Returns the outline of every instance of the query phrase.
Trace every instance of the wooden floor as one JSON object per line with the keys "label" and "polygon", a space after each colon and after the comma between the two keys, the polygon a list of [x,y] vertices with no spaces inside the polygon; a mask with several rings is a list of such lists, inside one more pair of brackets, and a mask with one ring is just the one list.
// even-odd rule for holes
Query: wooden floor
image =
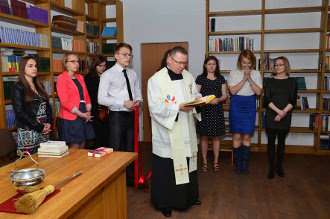
{"label": "wooden floor", "polygon": [[[266,153],[252,153],[250,159],[249,165],[250,175],[236,175],[234,172],[234,167],[230,166],[231,157],[229,153],[223,152],[220,156],[220,171],[216,173],[211,169],[212,155],[209,151],[209,171],[206,173],[202,173],[199,167],[199,187],[201,206],[193,206],[185,211],[172,211],[172,218],[272,218],[330,218],[330,156],[322,156],[298,154],[285,154],[284,163],[285,178],[281,178],[276,175],[273,180],[267,179],[268,167],[268,162]],[[164,218],[160,211],[156,210],[150,203],[150,192],[145,192],[139,189],[128,188],[128,218]],[[150,144],[143,144],[142,148],[144,165],[144,171],[151,171],[151,148]],[[149,186],[151,182],[149,179]]]}

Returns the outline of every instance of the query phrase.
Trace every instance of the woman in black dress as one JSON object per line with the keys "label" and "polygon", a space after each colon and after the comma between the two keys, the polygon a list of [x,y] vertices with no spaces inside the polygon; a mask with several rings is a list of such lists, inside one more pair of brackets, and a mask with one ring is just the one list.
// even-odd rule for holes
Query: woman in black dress
{"label": "woman in black dress", "polygon": [[210,136],[213,141],[213,148],[214,156],[213,169],[216,173],[219,169],[218,161],[220,145],[220,136],[225,135],[225,127],[224,114],[223,110],[222,101],[225,101],[227,98],[227,89],[226,82],[224,78],[220,73],[219,64],[217,58],[213,56],[210,56],[205,59],[203,67],[203,73],[197,77],[196,81],[197,89],[203,96],[212,95],[217,96],[210,103],[201,107],[201,114],[202,120],[197,123],[197,132],[200,136],[200,142],[203,161],[202,168],[203,173],[208,171],[207,162],[208,140]]}
{"label": "woman in black dress", "polygon": [[297,83],[295,78],[289,78],[290,70],[290,65],[288,59],[282,56],[275,59],[273,71],[275,75],[273,78],[270,78],[266,81],[264,91],[264,103],[266,107],[266,131],[268,135],[268,145],[269,169],[268,178],[273,180],[275,169],[275,140],[277,135],[278,139],[277,152],[277,158],[276,169],[279,176],[284,178],[284,174],[282,164],[285,148],[285,138],[289,131],[291,123],[292,111],[293,107],[296,105],[297,93]]}
{"label": "woman in black dress", "polygon": [[[92,125],[96,136],[94,140],[94,148],[103,147],[108,147],[108,120],[100,118],[101,105],[98,104],[98,90],[100,79],[100,77],[106,69],[106,58],[100,55],[96,55],[93,59],[91,66],[88,73],[84,78],[91,101],[92,105],[91,114],[93,117]],[[105,109],[107,113],[108,108],[106,106]]]}

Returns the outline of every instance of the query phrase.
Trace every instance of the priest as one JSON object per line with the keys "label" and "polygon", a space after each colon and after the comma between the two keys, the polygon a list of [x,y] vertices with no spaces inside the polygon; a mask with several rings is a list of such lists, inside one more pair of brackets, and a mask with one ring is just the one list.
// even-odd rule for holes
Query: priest
{"label": "priest", "polygon": [[183,47],[174,47],[169,53],[166,61],[167,65],[151,77],[148,82],[148,103],[152,125],[152,145],[153,149],[152,162],[152,169],[151,202],[158,209],[160,209],[164,216],[170,217],[173,209],[185,210],[192,205],[200,205],[199,196],[197,172],[197,141],[194,118],[201,119],[200,114],[197,113],[194,107],[182,107],[180,104],[202,98],[197,90],[194,78],[185,68],[188,62],[188,53]]}

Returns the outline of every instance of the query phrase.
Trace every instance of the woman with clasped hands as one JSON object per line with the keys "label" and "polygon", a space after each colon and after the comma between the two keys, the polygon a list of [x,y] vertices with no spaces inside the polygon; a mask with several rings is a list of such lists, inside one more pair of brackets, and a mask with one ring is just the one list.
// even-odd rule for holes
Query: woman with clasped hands
{"label": "woman with clasped hands", "polygon": [[281,56],[274,60],[275,65],[273,69],[274,77],[267,80],[265,84],[264,93],[264,105],[266,108],[265,122],[266,120],[266,130],[268,137],[268,145],[267,145],[269,161],[269,167],[268,178],[273,180],[275,169],[275,141],[277,136],[278,140],[277,151],[277,158],[276,169],[279,176],[284,178],[284,174],[282,164],[285,148],[285,138],[289,131],[291,123],[292,111],[293,107],[296,105],[297,95],[297,83],[295,78],[290,78],[289,75],[291,70],[289,62],[286,57]]}
{"label": "woman with clasped hands", "polygon": [[84,79],[81,75],[77,73],[79,69],[79,61],[78,56],[75,52],[71,52],[65,54],[62,61],[62,65],[66,71],[59,75],[56,83],[58,96],[60,100],[61,106],[60,113],[61,123],[63,132],[61,139],[67,142],[70,148],[85,148],[85,143],[87,139],[91,139],[95,137],[94,131],[91,122],[90,122],[93,116],[91,116],[91,101],[85,84]]}
{"label": "woman with clasped hands", "polygon": [[256,59],[253,53],[249,50],[243,50],[238,57],[237,65],[237,69],[230,72],[229,85],[230,94],[232,94],[230,103],[229,120],[230,122],[229,127],[232,134],[234,158],[236,162],[235,174],[240,174],[241,173],[248,174],[249,172],[247,164],[250,155],[251,137],[253,135],[255,127],[256,109],[256,95],[260,95],[262,91],[262,79],[259,71],[253,70],[256,65]]}

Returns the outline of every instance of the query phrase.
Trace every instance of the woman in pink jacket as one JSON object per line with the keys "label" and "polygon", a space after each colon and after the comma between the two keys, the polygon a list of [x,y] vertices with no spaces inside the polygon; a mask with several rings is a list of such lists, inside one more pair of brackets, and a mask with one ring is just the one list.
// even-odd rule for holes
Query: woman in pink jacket
{"label": "woman in pink jacket", "polygon": [[64,54],[62,62],[63,67],[67,70],[58,76],[56,85],[57,89],[58,96],[60,100],[61,105],[60,114],[62,129],[62,134],[61,139],[67,142],[70,148],[85,148],[85,143],[87,139],[91,139],[95,137],[91,122],[90,122],[92,118],[91,113],[91,101],[85,84],[84,79],[81,75],[76,72],[79,70],[79,63],[78,54],[71,52]]}

